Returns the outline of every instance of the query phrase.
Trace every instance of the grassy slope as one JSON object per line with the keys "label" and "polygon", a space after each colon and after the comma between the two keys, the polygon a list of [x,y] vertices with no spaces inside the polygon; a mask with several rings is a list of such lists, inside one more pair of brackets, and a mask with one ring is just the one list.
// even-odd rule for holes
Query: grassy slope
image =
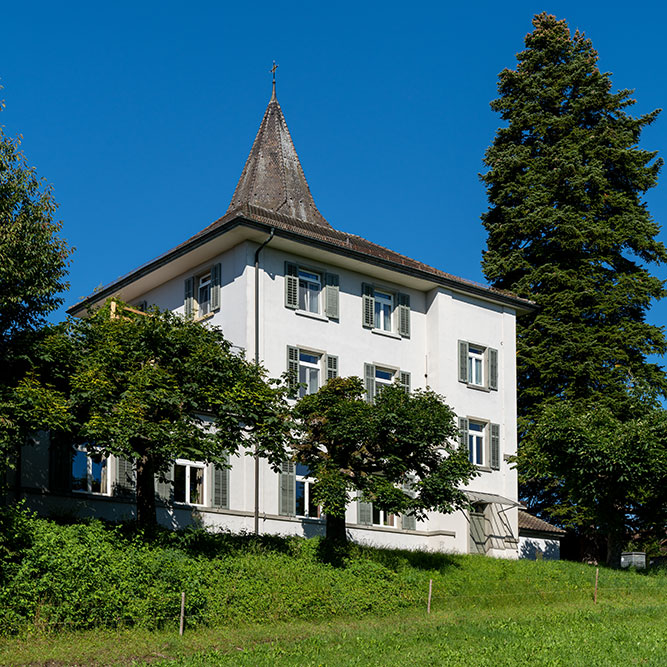
{"label": "grassy slope", "polygon": [[[0,631],[17,630],[20,635],[0,640],[0,664],[42,664],[51,659],[65,665],[182,657],[182,664],[523,664],[585,664],[616,664],[644,660],[643,664],[667,664],[657,644],[667,633],[667,575],[600,570],[600,604],[592,605],[595,568],[575,563],[510,562],[476,556],[458,556],[354,547],[344,567],[334,567],[319,560],[317,540],[215,536],[200,532],[166,533],[147,543],[126,528],[111,528],[100,524],[63,526],[37,520],[29,524],[29,537],[8,563],[0,595]],[[176,636],[181,590],[187,591],[188,628],[184,638]],[[433,579],[433,615],[426,617],[425,610],[429,579]]]}

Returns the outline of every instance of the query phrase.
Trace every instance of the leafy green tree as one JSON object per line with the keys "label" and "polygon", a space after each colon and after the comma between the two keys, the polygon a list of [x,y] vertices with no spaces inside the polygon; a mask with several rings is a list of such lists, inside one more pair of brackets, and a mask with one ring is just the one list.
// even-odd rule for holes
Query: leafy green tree
{"label": "leafy green tree", "polygon": [[[53,218],[57,207],[50,187],[36,175],[35,169],[28,166],[26,159],[20,149],[20,138],[12,139],[0,128],[0,369],[0,465],[4,467],[10,462],[17,444],[23,441],[29,429],[34,429],[36,423],[29,418],[26,420],[32,395],[19,385],[25,378],[34,349],[35,338],[47,315],[59,307],[63,301],[61,294],[68,286],[66,278],[71,251],[64,240],[58,236],[62,224]],[[0,102],[0,111],[5,104]]]}
{"label": "leafy green tree", "polygon": [[316,481],[313,487],[313,500],[320,505],[326,516],[326,537],[329,542],[342,543],[346,542],[345,509],[351,494],[360,492],[364,500],[372,502],[386,512],[410,514],[422,519],[429,509],[447,513],[469,505],[459,486],[467,482],[475,473],[466,451],[457,446],[458,432],[454,414],[441,397],[430,390],[419,390],[409,394],[397,385],[384,388],[371,403],[365,400],[363,382],[358,378],[332,378],[317,393],[304,396],[294,408],[298,436],[293,445],[295,461],[307,465]]}
{"label": "leafy green tree", "polygon": [[[626,111],[634,102],[628,89],[612,93],[610,74],[598,70],[598,56],[589,39],[577,31],[572,36],[566,23],[542,12],[533,19],[534,30],[527,36],[515,70],[505,69],[499,74],[499,97],[490,104],[504,121],[484,159],[489,170],[484,175],[490,207],[481,218],[488,233],[488,246],[483,258],[483,272],[494,287],[509,290],[535,301],[538,311],[519,319],[517,335],[519,426],[519,469],[522,493],[532,506],[557,517],[559,508],[572,506],[567,466],[555,465],[569,460],[565,443],[537,458],[545,465],[538,469],[531,458],[547,447],[538,441],[536,425],[547,405],[568,400],[583,420],[590,410],[607,410],[621,425],[635,419],[636,405],[631,388],[648,385],[664,396],[667,392],[667,381],[661,366],[648,360],[651,354],[663,354],[667,348],[663,330],[644,321],[651,302],[664,296],[663,282],[650,273],[650,265],[666,261],[667,250],[656,238],[660,227],[653,221],[641,197],[656,184],[662,162],[655,153],[637,147],[642,130],[656,119],[657,111],[634,118]],[[584,461],[570,473],[576,476],[584,470]],[[604,496],[587,501],[606,504]]]}
{"label": "leafy green tree", "polygon": [[289,415],[284,388],[266,381],[264,370],[235,353],[218,328],[198,324],[167,311],[152,310],[148,315],[133,311],[120,302],[109,301],[104,307],[82,319],[73,319],[55,330],[41,348],[46,361],[43,384],[67,399],[72,422],[64,435],[74,441],[94,443],[98,451],[132,461],[136,471],[137,520],[140,526],[150,528],[156,524],[154,476],[164,476],[174,459],[183,458],[225,465],[227,456],[244,448],[254,448],[272,463],[277,464],[284,459],[284,443],[289,434]]}

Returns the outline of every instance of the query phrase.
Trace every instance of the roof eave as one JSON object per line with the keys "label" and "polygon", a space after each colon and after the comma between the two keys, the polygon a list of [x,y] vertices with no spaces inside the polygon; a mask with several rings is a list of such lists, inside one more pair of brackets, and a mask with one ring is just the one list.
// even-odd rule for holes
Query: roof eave
{"label": "roof eave", "polygon": [[515,309],[519,315],[534,311],[537,307],[526,299],[496,292],[488,288],[469,283],[462,282],[421,269],[404,265],[385,258],[376,257],[352,248],[347,248],[325,240],[319,239],[266,222],[255,220],[235,211],[231,211],[207,228],[187,241],[114,281],[67,309],[67,313],[71,315],[80,314],[101,300],[105,300],[127,285],[220,236],[239,226],[243,226],[268,232],[273,228],[277,236],[307,244],[331,252],[434,283],[447,288]]}

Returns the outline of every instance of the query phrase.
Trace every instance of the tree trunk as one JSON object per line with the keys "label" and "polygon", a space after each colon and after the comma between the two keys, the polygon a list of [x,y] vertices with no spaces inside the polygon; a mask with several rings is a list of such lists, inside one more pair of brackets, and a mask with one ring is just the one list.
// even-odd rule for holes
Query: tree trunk
{"label": "tree trunk", "polygon": [[326,516],[326,540],[332,543],[347,544],[347,536],[345,518],[344,516],[339,517],[328,514]]}
{"label": "tree trunk", "polygon": [[149,534],[153,532],[157,525],[155,497],[154,474],[154,467],[152,458],[145,454],[137,461],[136,505],[137,513],[137,526],[146,530]]}
{"label": "tree trunk", "polygon": [[621,564],[621,554],[623,549],[622,540],[622,536],[618,533],[616,531],[608,533],[606,543],[607,541],[606,564],[609,566],[615,568],[620,568]]}

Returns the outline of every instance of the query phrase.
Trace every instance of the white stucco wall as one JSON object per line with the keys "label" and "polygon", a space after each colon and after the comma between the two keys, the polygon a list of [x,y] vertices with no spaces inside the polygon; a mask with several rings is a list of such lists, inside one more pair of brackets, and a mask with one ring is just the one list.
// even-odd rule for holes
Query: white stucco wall
{"label": "white stucco wall", "polygon": [[[363,376],[365,362],[411,373],[412,389],[429,386],[444,397],[458,415],[500,425],[501,470],[480,469],[480,474],[467,485],[468,490],[495,494],[514,500],[517,496],[517,477],[506,458],[516,452],[515,312],[509,308],[442,288],[418,289],[400,273],[385,271],[381,280],[373,267],[347,261],[343,267],[338,256],[319,252],[314,259],[308,246],[301,246],[303,255],[268,244],[261,254],[260,289],[260,358],[273,378],[285,373],[287,345],[338,356],[340,376]],[[259,244],[246,240],[152,289],[133,302],[141,300],[183,313],[184,279],[202,274],[219,261],[222,268],[220,308],[207,322],[221,327],[227,338],[250,358],[254,358],[254,253]],[[465,512],[458,512],[448,516],[433,513],[411,533],[389,528],[357,526],[357,505],[351,502],[346,516],[352,538],[377,545],[468,552],[469,522]],[[229,510],[160,509],[161,519],[170,524],[199,520],[216,529],[253,530],[254,493],[254,463],[252,457],[241,455],[232,459]],[[321,273],[336,273],[340,279],[339,320],[301,313],[285,307],[285,265],[286,260]],[[379,333],[362,327],[362,282],[411,296],[410,338]],[[262,460],[260,464],[260,527],[263,532],[310,535],[322,532],[323,522],[279,517],[279,476]],[[498,349],[498,391],[478,390],[458,381],[458,340]],[[132,511],[131,506],[106,498],[72,499],[39,497],[44,510],[50,502],[58,507],[68,502],[74,509],[116,519]],[[489,542],[489,554],[517,558],[516,545],[495,539]],[[516,510],[503,509],[503,526],[492,529],[518,536]],[[30,486],[45,488],[46,481],[37,474]],[[32,459],[25,459],[30,468],[39,469]]]}

